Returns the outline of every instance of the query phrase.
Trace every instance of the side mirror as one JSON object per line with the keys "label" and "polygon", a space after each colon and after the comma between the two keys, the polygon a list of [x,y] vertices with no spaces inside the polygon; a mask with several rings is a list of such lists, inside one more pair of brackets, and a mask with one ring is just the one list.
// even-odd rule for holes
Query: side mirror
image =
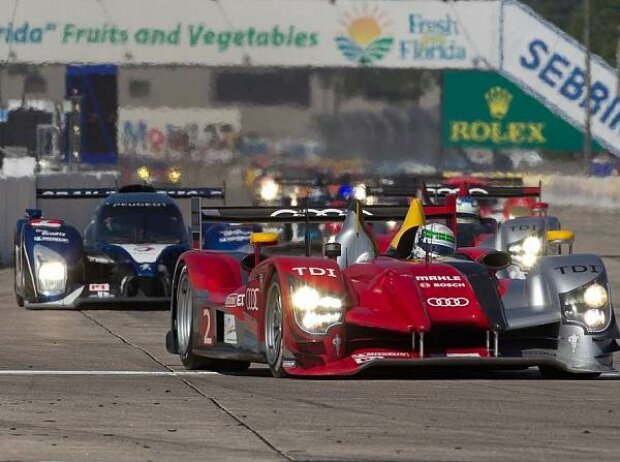
{"label": "side mirror", "polygon": [[250,244],[254,246],[254,264],[252,267],[257,265],[260,261],[260,250],[262,247],[276,245],[278,244],[278,234],[271,232],[255,232],[250,234]]}
{"label": "side mirror", "polygon": [[549,247],[553,246],[556,248],[558,256],[562,254],[562,248],[565,244],[568,248],[568,253],[571,254],[573,253],[573,248],[575,235],[573,231],[567,230],[551,230],[547,232],[547,242]]}
{"label": "side mirror", "polygon": [[324,255],[328,258],[335,260],[339,257],[341,256],[341,244],[336,242],[329,242],[324,245]]}
{"label": "side mirror", "polygon": [[479,263],[485,266],[490,270],[495,271],[500,271],[509,267],[512,263],[512,259],[510,254],[506,252],[500,251],[492,251],[483,255],[478,259],[478,263]]}

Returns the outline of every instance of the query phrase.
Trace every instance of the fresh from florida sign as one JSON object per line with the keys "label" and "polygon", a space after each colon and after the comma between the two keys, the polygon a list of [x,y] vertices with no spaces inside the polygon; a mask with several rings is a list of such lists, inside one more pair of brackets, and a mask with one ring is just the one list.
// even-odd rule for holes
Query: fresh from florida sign
{"label": "fresh from florida sign", "polygon": [[392,68],[472,68],[487,62],[491,67],[500,64],[496,36],[500,7],[500,0],[447,3],[430,0],[383,1],[379,0],[339,0],[335,2],[311,0],[146,0],[20,0],[13,16],[0,19],[0,56],[8,56],[10,61],[36,64],[51,63],[174,64],[215,66],[344,67],[374,66]]}
{"label": "fresh from florida sign", "polygon": [[[561,119],[536,100],[526,94],[511,82],[497,73],[481,71],[447,71],[444,75],[443,136],[444,146],[465,146],[497,149],[506,148],[516,148],[539,149],[561,152],[577,152],[582,150],[583,136],[579,131]],[[595,150],[601,149],[595,144]]]}

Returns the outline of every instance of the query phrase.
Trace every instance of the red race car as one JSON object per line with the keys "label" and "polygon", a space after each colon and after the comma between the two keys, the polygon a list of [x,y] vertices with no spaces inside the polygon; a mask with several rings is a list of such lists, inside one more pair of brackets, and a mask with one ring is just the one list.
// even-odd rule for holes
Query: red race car
{"label": "red race car", "polygon": [[[245,370],[251,362],[266,363],[275,377],[300,376],[350,375],[372,366],[484,365],[498,367],[540,366],[542,373],[595,375],[612,370],[612,354],[617,348],[618,330],[606,291],[607,283],[603,263],[596,255],[570,255],[549,257],[531,274],[531,280],[498,280],[494,273],[510,264],[508,253],[466,247],[446,256],[435,257],[435,237],[454,250],[454,235],[445,224],[437,234],[426,225],[422,203],[414,198],[409,207],[363,206],[356,200],[348,211],[338,209],[212,208],[201,208],[197,199],[192,206],[194,228],[199,232],[202,220],[232,222],[292,222],[344,220],[343,228],[333,243],[313,245],[310,241],[277,245],[275,233],[259,233],[252,236],[253,253],[192,250],[182,254],[175,269],[171,307],[171,329],[166,336],[167,351],[178,354],[188,369]],[[390,256],[380,255],[364,220],[395,220],[404,218],[403,225],[390,245]],[[455,207],[436,207],[428,213],[455,222]],[[594,273],[572,274],[570,268],[596,269]],[[426,245],[426,255],[411,254],[422,243]],[[562,295],[551,287],[562,287]]]}

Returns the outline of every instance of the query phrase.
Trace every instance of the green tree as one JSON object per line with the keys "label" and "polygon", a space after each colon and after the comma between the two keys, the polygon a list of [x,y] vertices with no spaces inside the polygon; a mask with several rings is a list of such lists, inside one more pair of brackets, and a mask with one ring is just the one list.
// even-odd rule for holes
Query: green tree
{"label": "green tree", "polygon": [[[620,0],[591,0],[591,35],[590,39],[592,51],[602,57],[612,66],[616,66],[616,49],[620,35]],[[584,0],[521,0],[543,17],[574,37],[583,44],[584,16]]]}

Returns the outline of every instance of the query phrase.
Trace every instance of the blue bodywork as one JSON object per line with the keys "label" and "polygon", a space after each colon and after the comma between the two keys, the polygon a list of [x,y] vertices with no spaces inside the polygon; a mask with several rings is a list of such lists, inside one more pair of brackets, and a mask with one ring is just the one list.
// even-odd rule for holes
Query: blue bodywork
{"label": "blue bodywork", "polygon": [[74,307],[82,304],[151,302],[169,303],[171,277],[179,255],[190,248],[189,236],[180,211],[174,200],[166,195],[153,192],[124,192],[110,195],[98,206],[83,238],[76,229],[59,220],[41,218],[40,210],[29,210],[25,218],[18,220],[15,231],[15,290],[18,303],[31,307]]}

